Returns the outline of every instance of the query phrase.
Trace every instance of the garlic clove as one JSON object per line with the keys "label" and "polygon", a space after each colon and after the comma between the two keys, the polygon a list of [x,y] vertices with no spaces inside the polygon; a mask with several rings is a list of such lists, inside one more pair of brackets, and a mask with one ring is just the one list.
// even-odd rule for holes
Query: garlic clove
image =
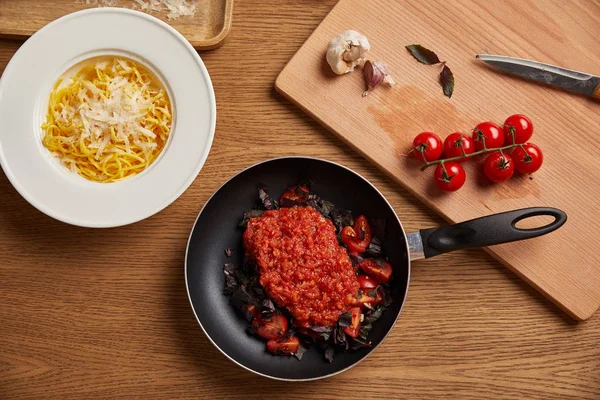
{"label": "garlic clove", "polygon": [[353,30],[348,30],[333,38],[329,43],[326,55],[327,61],[333,72],[339,75],[352,72],[355,68],[365,56],[370,49],[370,45],[366,37],[358,32]]}
{"label": "garlic clove", "polygon": [[363,93],[363,97],[368,95],[369,93],[383,82],[385,82],[391,86],[395,85],[395,82],[389,73],[387,65],[381,62],[373,62],[369,60],[365,60],[363,67],[363,75],[367,86],[367,90]]}

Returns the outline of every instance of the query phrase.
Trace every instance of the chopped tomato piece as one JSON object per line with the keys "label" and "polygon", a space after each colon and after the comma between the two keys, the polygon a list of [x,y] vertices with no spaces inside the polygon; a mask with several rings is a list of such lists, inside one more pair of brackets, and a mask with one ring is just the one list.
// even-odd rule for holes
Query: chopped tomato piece
{"label": "chopped tomato piece", "polygon": [[308,199],[310,192],[308,188],[302,185],[297,185],[289,188],[285,190],[280,198],[280,205],[283,207],[290,207],[301,204],[305,203]]}
{"label": "chopped tomato piece", "polygon": [[364,253],[371,242],[372,236],[371,229],[367,218],[363,214],[355,219],[353,226],[347,226],[342,229],[341,234],[343,242],[351,252]]}
{"label": "chopped tomato piece", "polygon": [[391,277],[392,273],[392,267],[390,263],[384,260],[367,259],[360,264],[359,263],[359,268],[369,276],[379,283],[385,283],[389,281]]}
{"label": "chopped tomato piece", "polygon": [[255,318],[260,315],[260,312],[255,305],[251,304],[247,304],[246,306],[251,315]]}
{"label": "chopped tomato piece", "polygon": [[368,291],[372,290],[377,288],[378,284],[375,280],[366,275],[359,275],[357,278],[361,289]]}
{"label": "chopped tomato piece", "polygon": [[348,326],[343,328],[344,332],[348,335],[354,338],[358,337],[360,331],[360,327],[362,312],[360,307],[355,307],[348,310],[352,316],[351,324]]}
{"label": "chopped tomato piece", "polygon": [[283,315],[279,314],[274,314],[268,319],[264,319],[261,317],[257,317],[252,321],[252,325],[258,335],[266,339],[279,339],[284,335],[288,328],[288,321]]}
{"label": "chopped tomato piece", "polygon": [[267,347],[268,351],[274,354],[279,355],[292,355],[297,353],[299,349],[299,339],[295,335],[283,340],[272,339],[267,342]]}
{"label": "chopped tomato piece", "polygon": [[382,296],[377,289],[375,297],[369,295],[374,289],[370,291],[366,291],[360,290],[358,296],[352,300],[351,305],[355,307],[368,308],[373,308],[382,302]]}

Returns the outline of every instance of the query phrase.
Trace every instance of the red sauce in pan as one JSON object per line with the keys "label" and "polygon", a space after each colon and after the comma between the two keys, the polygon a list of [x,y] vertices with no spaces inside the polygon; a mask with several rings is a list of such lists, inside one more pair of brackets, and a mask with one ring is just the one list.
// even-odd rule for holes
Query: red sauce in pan
{"label": "red sauce in pan", "polygon": [[349,309],[351,300],[357,294],[359,287],[356,275],[346,249],[338,244],[335,228],[332,222],[310,207],[294,207],[267,211],[260,217],[250,220],[243,237],[246,255],[258,263],[260,276],[260,282],[268,295],[279,305],[288,309],[295,319],[295,325],[300,327],[321,326],[334,326],[341,314]]}

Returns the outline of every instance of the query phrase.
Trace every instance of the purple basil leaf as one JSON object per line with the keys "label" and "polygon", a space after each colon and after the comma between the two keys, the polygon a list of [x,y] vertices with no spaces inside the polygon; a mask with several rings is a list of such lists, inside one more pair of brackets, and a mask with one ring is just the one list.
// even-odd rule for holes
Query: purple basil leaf
{"label": "purple basil leaf", "polygon": [[304,354],[308,350],[307,347],[304,346],[302,342],[300,342],[298,350],[294,355],[298,360],[301,360]]}
{"label": "purple basil leaf", "polygon": [[373,237],[370,244],[369,245],[366,250],[367,255],[370,257],[382,257],[383,255],[382,245],[381,240],[377,237]]}
{"label": "purple basil leaf", "polygon": [[353,266],[356,266],[363,262],[365,259],[359,254],[353,253],[349,255],[353,264]]}
{"label": "purple basil leaf", "polygon": [[334,346],[330,345],[325,349],[325,357],[330,363],[333,362],[335,350]]}
{"label": "purple basil leaf", "polygon": [[443,89],[444,94],[451,99],[453,93],[454,87],[455,82],[454,77],[452,72],[448,66],[444,65],[439,77],[439,81]]}
{"label": "purple basil leaf", "polygon": [[263,214],[263,210],[251,210],[245,213],[244,214],[242,220],[239,225],[240,228],[246,229],[247,226],[250,219],[254,218],[259,217]]}
{"label": "purple basil leaf", "polygon": [[340,233],[342,229],[346,226],[351,226],[354,224],[354,220],[351,211],[347,210],[339,209],[335,209],[332,213],[332,219],[335,226],[338,234]]}
{"label": "purple basil leaf", "polygon": [[342,327],[346,327],[350,326],[352,321],[352,317],[351,313],[347,312],[346,312],[342,314],[341,314],[338,321],[338,325]]}
{"label": "purple basil leaf", "polygon": [[277,209],[277,202],[269,195],[269,191],[267,186],[263,184],[261,184],[258,189],[259,197],[263,206],[265,210],[270,210]]}
{"label": "purple basil leaf", "polygon": [[354,351],[355,350],[365,347],[371,347],[371,342],[367,342],[365,339],[364,341],[358,338],[353,338],[352,340],[351,347]]}
{"label": "purple basil leaf", "polygon": [[415,59],[424,64],[429,65],[437,64],[441,62],[438,56],[432,51],[422,46],[417,44],[405,46],[406,48]]}

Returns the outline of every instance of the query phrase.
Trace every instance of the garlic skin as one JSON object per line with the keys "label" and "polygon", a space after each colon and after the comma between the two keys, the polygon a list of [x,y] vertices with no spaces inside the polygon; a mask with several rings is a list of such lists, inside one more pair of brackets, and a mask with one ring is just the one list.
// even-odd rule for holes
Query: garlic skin
{"label": "garlic skin", "polygon": [[374,62],[366,59],[362,66],[363,70],[363,74],[367,88],[367,90],[363,93],[363,97],[367,96],[369,93],[383,82],[387,82],[386,83],[391,86],[395,86],[395,82],[389,73],[388,67],[385,63],[381,62]]}
{"label": "garlic skin", "polygon": [[360,63],[370,49],[370,45],[367,38],[360,33],[354,30],[348,30],[333,38],[329,43],[326,55],[326,59],[333,72],[339,75],[342,75],[353,71],[356,66]]}

